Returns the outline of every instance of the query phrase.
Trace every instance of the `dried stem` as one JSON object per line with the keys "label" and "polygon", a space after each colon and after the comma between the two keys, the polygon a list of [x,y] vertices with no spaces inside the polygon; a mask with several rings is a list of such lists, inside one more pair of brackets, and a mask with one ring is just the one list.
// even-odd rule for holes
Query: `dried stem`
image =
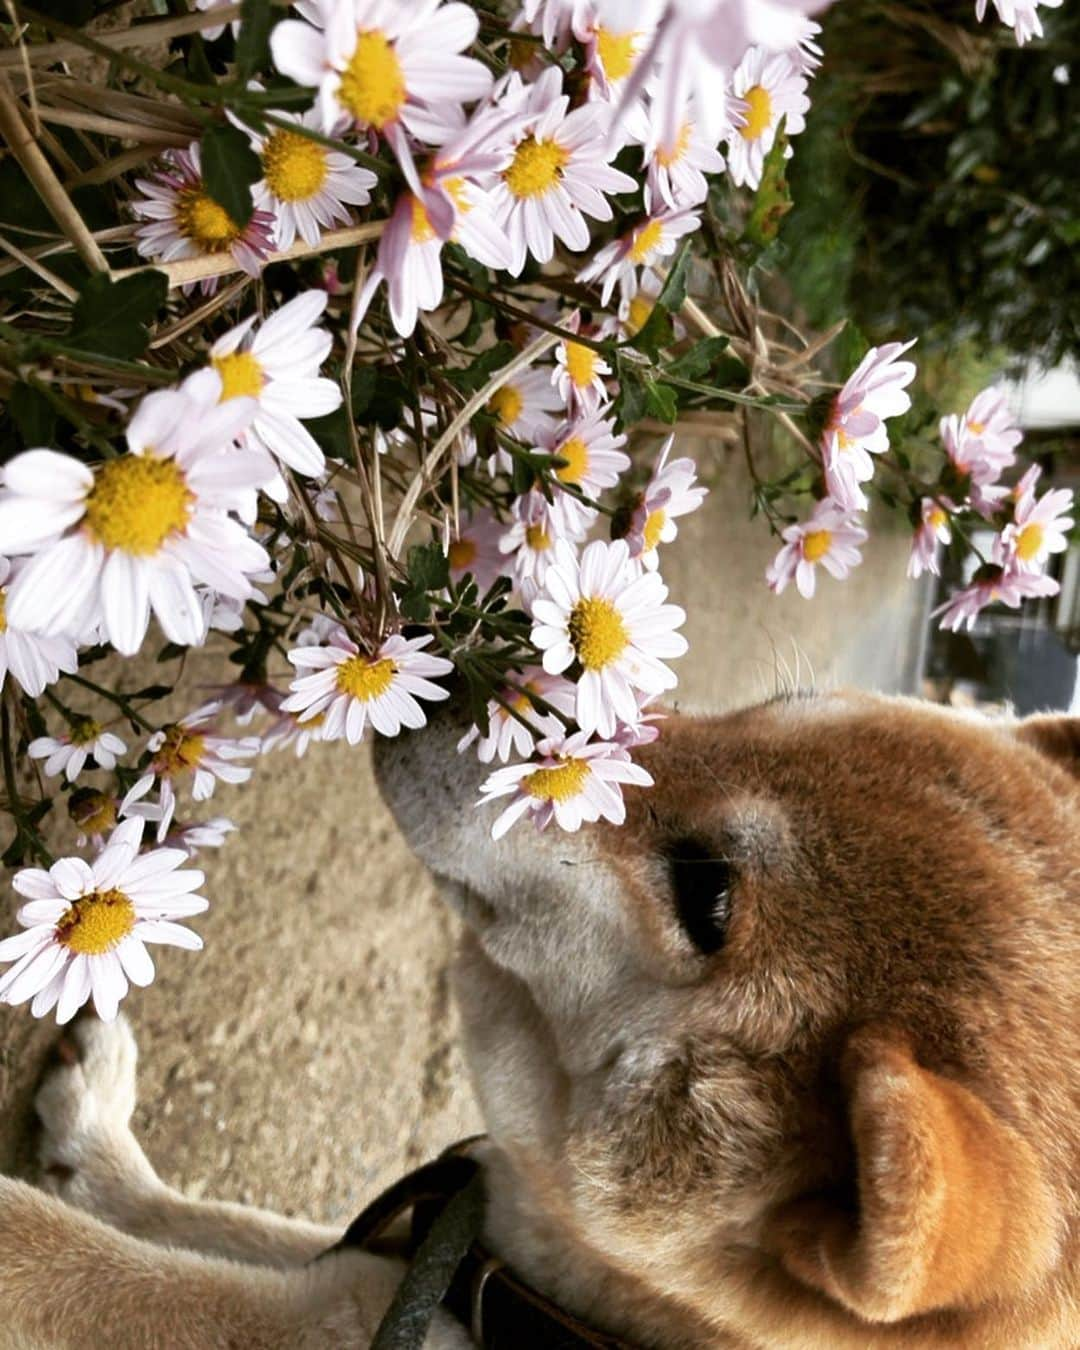
{"label": "dried stem", "polygon": [[24,121],[19,104],[6,77],[0,72],[0,132],[59,227],[83,260],[92,270],[108,272],[109,268],[104,255],[62,186],[53,169],[36,143]]}
{"label": "dried stem", "polygon": [[[243,270],[230,253],[207,255],[166,264],[152,263],[139,267],[118,270],[113,274],[119,278],[150,270],[162,271],[168,278],[170,289],[208,278],[227,275]],[[377,239],[384,229],[386,221],[375,221],[324,233],[315,245],[298,242],[286,250],[270,253],[265,260],[265,265],[334,251]]]}
{"label": "dried stem", "polygon": [[78,292],[45,266],[0,235],[0,248],[70,301],[78,299]]}

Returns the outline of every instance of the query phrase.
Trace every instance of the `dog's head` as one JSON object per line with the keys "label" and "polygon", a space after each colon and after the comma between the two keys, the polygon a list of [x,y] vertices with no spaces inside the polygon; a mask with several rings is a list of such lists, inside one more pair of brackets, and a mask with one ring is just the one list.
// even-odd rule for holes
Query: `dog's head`
{"label": "dog's head", "polygon": [[474,1073],[490,1127],[535,1202],[565,1234],[657,1295],[758,1344],[837,1344],[893,1343],[997,1345],[972,1328],[1052,1323],[1076,1258],[1076,1187],[1080,1179],[1078,960],[1080,956],[1080,734],[1070,721],[988,722],[913,703],[852,694],[785,699],[722,718],[669,718],[658,743],[636,754],[657,780],[653,790],[628,790],[626,826],[537,833],[525,824],[498,844],[488,836],[495,807],[474,806],[479,771],[469,756],[451,762],[452,717],[422,736],[380,747],[381,787],[413,848],[435,873],[472,928],[458,982]]}

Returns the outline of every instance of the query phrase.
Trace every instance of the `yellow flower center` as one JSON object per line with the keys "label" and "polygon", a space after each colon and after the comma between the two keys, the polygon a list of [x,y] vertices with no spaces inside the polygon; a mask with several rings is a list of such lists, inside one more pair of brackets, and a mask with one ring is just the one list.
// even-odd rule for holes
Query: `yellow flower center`
{"label": "yellow flower center", "polygon": [[501,426],[508,427],[514,423],[523,410],[524,402],[523,396],[517,388],[510,384],[506,384],[494,393],[487,404],[487,410],[497,417]]}
{"label": "yellow flower center", "polygon": [[636,296],[632,298],[629,304],[626,322],[626,327],[630,332],[635,333],[641,329],[647,321],[653,310],[655,301],[640,291]]}
{"label": "yellow flower center", "polygon": [[305,201],[315,196],[322,187],[328,175],[327,155],[325,149],[315,141],[294,132],[277,130],[267,140],[262,153],[262,161],[267,187],[282,202]]}
{"label": "yellow flower center", "polygon": [[586,670],[595,671],[603,669],[619,657],[629,644],[629,634],[621,614],[610,600],[599,596],[581,599],[571,611],[568,624],[570,641],[581,664]]}
{"label": "yellow flower center", "polygon": [[690,122],[684,122],[681,127],[674,145],[669,149],[660,146],[655,153],[656,162],[662,167],[669,168],[683,158],[687,152],[692,134],[692,128]]}
{"label": "yellow flower center", "polygon": [[541,525],[534,524],[527,526],[525,533],[526,544],[531,549],[537,552],[548,551],[552,546],[552,541],[550,535]]}
{"label": "yellow flower center", "polygon": [[985,432],[986,428],[986,424],[978,421],[968,421],[967,425],[970,432],[976,436],[982,436]]}
{"label": "yellow flower center", "polygon": [[382,695],[390,688],[396,669],[392,660],[387,658],[371,661],[361,655],[354,655],[339,665],[336,680],[337,688],[342,692],[362,702],[368,702]]}
{"label": "yellow flower center", "polygon": [[1022,528],[1017,538],[1016,545],[1016,555],[1021,561],[1030,562],[1038,556],[1042,548],[1045,536],[1045,528],[1037,522],[1031,522]]}
{"label": "yellow flower center", "polygon": [[936,507],[930,512],[927,522],[931,528],[936,530],[946,523],[948,519],[947,513],[940,507]]}
{"label": "yellow flower center", "polygon": [[459,177],[444,179],[442,185],[453,202],[455,207],[460,214],[466,214],[472,209],[466,193],[466,179]]}
{"label": "yellow flower center", "polygon": [[105,834],[116,825],[116,805],[113,799],[96,789],[80,789],[72,793],[68,802],[68,812],[73,822],[88,834]]}
{"label": "yellow flower center", "polygon": [[6,612],[6,588],[0,588],[0,634],[4,633],[7,629]]}
{"label": "yellow flower center", "polygon": [[407,91],[403,70],[393,44],[380,30],[366,30],[358,33],[356,47],[341,77],[337,93],[338,99],[353,115],[358,122],[382,130],[396,119],[406,101]]}
{"label": "yellow flower center", "polygon": [[608,80],[614,82],[626,78],[632,71],[636,54],[635,42],[638,35],[636,32],[614,33],[599,25],[596,30],[596,46],[599,59]]}
{"label": "yellow flower center", "polygon": [[201,763],[206,751],[205,735],[192,734],[179,724],[171,724],[165,730],[165,739],[155,755],[152,766],[159,775],[170,778],[195,768]]}
{"label": "yellow flower center", "polygon": [[134,929],[136,918],[133,903],[122,891],[113,889],[102,892],[95,891],[72,902],[56,926],[56,940],[76,954],[99,956],[112,950]]}
{"label": "yellow flower center", "polygon": [[69,731],[69,739],[72,745],[80,746],[91,745],[102,733],[102,726],[91,718],[82,718],[72,724]]}
{"label": "yellow flower center", "polygon": [[573,485],[579,484],[587,472],[589,465],[588,447],[581,437],[573,436],[557,447],[555,453],[558,457],[567,461],[565,465],[556,470],[556,476],[561,482]]}
{"label": "yellow flower center", "polygon": [[528,775],[522,782],[522,786],[527,794],[537,799],[562,802],[580,794],[590,773],[587,761],[567,758],[558,768],[541,768]]}
{"label": "yellow flower center", "polygon": [[647,223],[635,233],[629,253],[630,259],[636,263],[643,263],[661,241],[663,231],[661,221],[653,220]]}
{"label": "yellow flower center", "polygon": [[763,135],[771,123],[773,113],[771,96],[763,86],[755,85],[746,91],[743,97],[747,105],[745,124],[740,129],[740,134],[748,141],[757,139]]}
{"label": "yellow flower center", "polygon": [[186,189],[179,194],[176,209],[176,226],[184,236],[198,244],[204,251],[212,253],[227,251],[243,232],[223,208],[202,189]]}
{"label": "yellow flower center", "polygon": [[580,389],[588,388],[596,374],[597,356],[591,348],[577,342],[566,342],[564,347],[566,368],[573,384]]}
{"label": "yellow flower center", "polygon": [[832,532],[827,530],[810,531],[803,539],[803,555],[806,560],[812,563],[817,563],[828,553],[832,540]]}
{"label": "yellow flower center", "polygon": [[662,509],[648,513],[643,532],[645,551],[649,552],[656,548],[660,541],[660,537],[667,520],[666,512]]}
{"label": "yellow flower center", "polygon": [[425,244],[430,242],[436,238],[436,233],[431,223],[426,209],[421,201],[414,196],[410,200],[411,210],[411,216],[410,237],[413,243]]}
{"label": "yellow flower center", "polygon": [[158,552],[167,537],[184,530],[190,518],[194,496],[187,486],[184,474],[174,461],[147,456],[125,455],[106,462],[98,471],[94,486],[86,500],[85,522],[93,537],[108,549],[118,549],[136,556],[149,556]]}
{"label": "yellow flower center", "polygon": [[469,567],[475,560],[477,553],[477,544],[470,538],[460,538],[451,543],[448,552],[448,563],[451,571],[461,571]]}
{"label": "yellow flower center", "polygon": [[553,140],[538,141],[529,135],[518,145],[512,162],[502,175],[509,189],[516,198],[523,199],[542,195],[560,180],[564,168],[569,158],[569,153]]}
{"label": "yellow flower center", "polygon": [[260,364],[250,351],[236,351],[223,356],[212,358],[212,364],[222,380],[220,403],[236,397],[258,397],[262,390],[264,382],[264,375]]}

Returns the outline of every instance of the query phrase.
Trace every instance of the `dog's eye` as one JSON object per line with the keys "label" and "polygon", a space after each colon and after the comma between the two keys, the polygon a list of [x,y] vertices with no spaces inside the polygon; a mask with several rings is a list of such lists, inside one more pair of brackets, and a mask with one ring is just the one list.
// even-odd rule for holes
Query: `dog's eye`
{"label": "dog's eye", "polygon": [[679,838],[670,842],[664,851],[672,886],[677,917],[682,928],[696,948],[705,955],[714,954],[722,948],[725,942],[731,907],[731,896],[734,880],[731,864],[701,841],[691,838]]}

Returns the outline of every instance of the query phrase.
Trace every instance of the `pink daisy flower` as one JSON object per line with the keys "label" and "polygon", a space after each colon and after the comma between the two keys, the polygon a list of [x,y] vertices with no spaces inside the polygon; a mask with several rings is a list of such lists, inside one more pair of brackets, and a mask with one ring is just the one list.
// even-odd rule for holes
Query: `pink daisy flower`
{"label": "pink daisy flower", "polygon": [[[734,127],[727,137],[727,171],[733,182],[756,190],[760,184],[766,157],[773,147],[781,119],[788,137],[805,130],[805,115],[810,105],[806,92],[807,80],[786,54],[772,54],[760,48],[750,48],[733,75],[730,114]],[[789,144],[784,157],[791,157],[792,150]]]}
{"label": "pink daisy flower", "polygon": [[694,461],[686,457],[668,461],[674,438],[673,434],[665,441],[648,485],[635,507],[626,539],[631,558],[637,561],[648,570],[655,571],[659,563],[658,544],[674,541],[678,533],[677,519],[696,510],[708,494],[708,490],[696,484],[697,475]]}
{"label": "pink daisy flower", "polygon": [[940,625],[943,630],[957,631],[963,628],[971,629],[982,610],[992,603],[1000,603],[1010,608],[1017,609],[1025,598],[1047,597],[1057,594],[1060,588],[1057,581],[1043,574],[1027,572],[1007,571],[998,565],[991,564],[979,569],[969,586],[954,593],[945,604],[934,611],[932,617],[941,615]]}
{"label": "pink daisy flower", "polygon": [[873,455],[887,452],[889,443],[885,420],[905,413],[911,406],[911,398],[905,391],[917,372],[914,363],[897,359],[915,344],[913,339],[906,343],[892,343],[870,349],[834,399],[820,439],[827,493],[838,503],[850,511],[866,509],[867,500],[859,485],[874,477]]}
{"label": "pink daisy flower", "polygon": [[632,294],[638,289],[638,269],[652,267],[675,252],[680,238],[699,229],[701,221],[699,214],[687,209],[668,209],[646,217],[625,234],[597,251],[596,255],[577,275],[577,280],[585,284],[601,282],[601,304],[606,307],[617,284],[627,293]]}
{"label": "pink daisy flower", "polygon": [[535,695],[567,716],[572,718],[575,700],[573,686],[562,677],[549,675],[538,667],[528,667],[513,682],[501,690],[499,699],[492,699],[487,703],[488,730],[485,736],[475,724],[457,744],[459,754],[476,742],[479,762],[488,763],[497,758],[505,765],[514,753],[525,758],[532,754],[537,740],[561,736],[565,730],[559,716],[535,705],[529,695]]}
{"label": "pink daisy flower", "polygon": [[503,523],[487,508],[480,508],[460,520],[458,534],[452,539],[446,550],[451,578],[459,585],[469,574],[474,578],[481,595],[485,594],[504,571],[507,561],[500,548],[500,541],[505,531]]}
{"label": "pink daisy flower", "polygon": [[857,524],[854,514],[828,497],[817,503],[809,520],[788,527],[782,532],[783,546],[765,574],[770,589],[779,595],[793,579],[800,594],[809,600],[815,593],[817,567],[822,566],[836,579],[846,579],[851,569],[862,562],[860,547],[868,537],[867,531]]}
{"label": "pink daisy flower", "polygon": [[1071,489],[1050,489],[1038,500],[1034,491],[1035,474],[1016,500],[1013,519],[995,540],[994,561],[1008,570],[1024,573],[1039,573],[1043,571],[1051,553],[1065,552],[1069,545],[1068,534],[1075,525],[1071,513],[1075,499]]}
{"label": "pink daisy flower", "polygon": [[940,574],[938,559],[939,545],[948,544],[952,537],[948,511],[934,498],[923,498],[920,507],[920,523],[914,534],[906,575],[912,579],[917,579],[926,571],[936,576]]}
{"label": "pink daisy flower", "polygon": [[[239,226],[207,192],[202,178],[199,143],[194,143],[186,150],[169,150],[162,156],[162,167],[149,178],[136,180],[136,186],[145,196],[132,202],[133,215],[149,222],[136,230],[136,252],[154,261],[164,262],[229,252],[239,268],[256,279],[273,247],[274,216],[268,211],[256,209],[245,226]],[[210,277],[198,283],[204,295],[214,294],[220,278]],[[194,282],[183,288],[191,291]]]}

